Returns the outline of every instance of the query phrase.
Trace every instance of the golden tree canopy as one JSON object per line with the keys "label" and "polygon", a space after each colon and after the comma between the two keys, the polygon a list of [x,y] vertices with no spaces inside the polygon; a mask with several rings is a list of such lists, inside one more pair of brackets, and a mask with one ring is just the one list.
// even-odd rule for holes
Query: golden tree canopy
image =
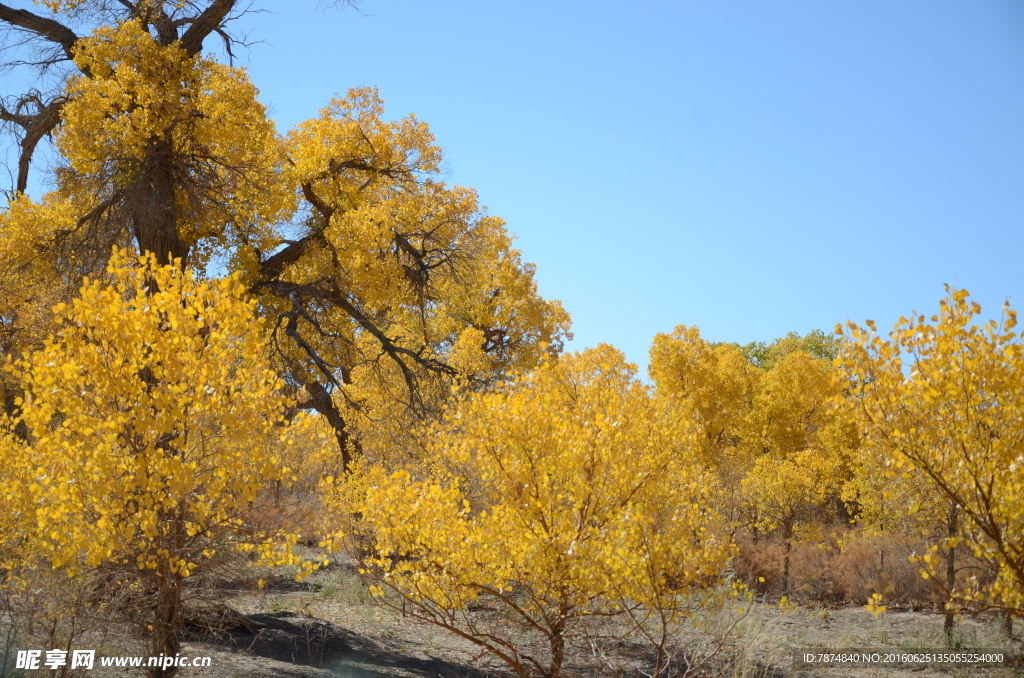
{"label": "golden tree canopy", "polygon": [[[263,322],[236,277],[203,283],[175,266],[158,266],[150,256],[136,266],[121,252],[110,261],[109,281],[88,281],[72,304],[55,306],[62,328],[43,348],[8,366],[24,387],[20,418],[30,432],[28,442],[8,430],[2,439],[7,499],[36,534],[36,547],[58,567],[96,566],[105,562],[126,563],[145,569],[167,568],[163,575],[187,576],[210,543],[211,531],[236,530],[262,487],[271,480],[289,480],[290,433],[281,416],[288,402],[281,392],[284,383],[273,371],[259,330]],[[259,436],[274,436],[277,451],[258,444]]]}
{"label": "golden tree canopy", "polygon": [[[214,264],[239,273],[265,319],[264,340],[273,348],[275,365],[291,390],[307,393],[302,405],[324,414],[334,429],[345,467],[359,449],[377,449],[421,420],[440,415],[454,387],[483,387],[560,351],[570,320],[560,304],[538,296],[532,266],[521,261],[501,220],[486,213],[473,190],[440,182],[442,155],[426,124],[412,117],[388,121],[378,92],[366,87],[335,98],[319,114],[284,135],[278,134],[245,70],[203,51],[206,37],[224,38],[230,58],[233,22],[245,13],[235,0],[189,2],[83,0],[45,3],[40,13],[0,6],[0,18],[15,36],[4,53],[13,67],[26,50],[38,50],[61,75],[38,82],[48,85],[4,102],[0,114],[20,148],[19,175],[0,229],[0,251],[18,250],[14,265],[0,267],[0,319],[8,352],[39,347],[43,336],[34,306],[66,300],[83,276],[100,274],[114,245],[154,254],[162,264],[179,258],[186,269],[202,272]],[[38,142],[53,137],[57,166],[45,176],[52,190],[36,203],[23,194]]]}
{"label": "golden tree canopy", "polygon": [[[552,664],[533,667],[547,675],[557,674],[558,651],[571,619],[610,614],[635,606],[678,618],[719,580],[733,549],[726,524],[715,511],[717,484],[694,457],[685,427],[654,401],[618,351],[607,345],[549,363],[495,392],[470,398],[433,432],[420,469],[392,471],[371,464],[335,494],[335,516],[372,547],[364,563],[386,585],[408,599],[420,618],[450,627],[516,666],[534,661],[518,654],[513,641],[484,636],[455,620],[466,606],[482,597],[502,607],[517,621],[541,632],[552,645]],[[360,521],[344,520],[356,512]]]}
{"label": "golden tree canopy", "polygon": [[[971,547],[978,558],[994,564],[999,575],[991,583],[976,581],[956,596],[963,602],[1007,608],[1018,614],[1024,610],[1024,382],[1024,347],[1016,328],[1016,313],[1006,304],[1002,319],[976,323],[982,307],[969,299],[967,290],[947,288],[948,296],[940,302],[939,312],[929,317],[923,314],[902,318],[887,338],[877,334],[872,320],[863,327],[851,322],[842,359],[853,395],[850,400],[868,444],[886,452],[890,465],[920,475],[921,480],[949,499],[966,517],[960,535],[948,539],[945,548],[962,541]],[[927,572],[933,574],[937,559],[932,552],[922,557]]]}

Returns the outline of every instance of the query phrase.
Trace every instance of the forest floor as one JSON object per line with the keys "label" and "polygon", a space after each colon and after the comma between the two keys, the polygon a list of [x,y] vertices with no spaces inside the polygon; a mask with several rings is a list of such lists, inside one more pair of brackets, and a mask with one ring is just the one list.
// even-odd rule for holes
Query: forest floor
{"label": "forest floor", "polygon": [[[182,654],[211,656],[211,667],[182,669],[178,675],[211,678],[277,677],[416,678],[479,678],[500,673],[503,666],[476,653],[471,643],[439,628],[424,625],[375,603],[350,567],[334,566],[299,583],[284,577],[270,579],[264,589],[231,588],[222,592],[221,601],[245,616],[247,628],[236,628],[216,635],[195,635],[184,643]],[[753,604],[732,627],[718,658],[729,660],[718,675],[734,678],[802,678],[806,676],[924,678],[1005,677],[1024,676],[1023,668],[999,668],[914,666],[832,667],[794,665],[794,652],[806,649],[810,654],[854,648],[883,653],[910,653],[943,648],[942,614],[906,611],[887,612],[878,620],[860,606],[783,611],[776,605],[766,602]],[[1018,621],[1012,643],[994,618],[966,618],[956,628],[956,651],[983,650],[1020,651],[1022,624]],[[567,674],[591,674],[593,667],[579,657],[567,667]]]}

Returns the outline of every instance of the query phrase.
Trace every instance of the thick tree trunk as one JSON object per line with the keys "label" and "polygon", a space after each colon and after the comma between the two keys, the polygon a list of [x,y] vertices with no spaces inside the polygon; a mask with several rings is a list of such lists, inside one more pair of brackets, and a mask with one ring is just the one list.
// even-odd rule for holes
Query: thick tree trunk
{"label": "thick tree trunk", "polygon": [[178,229],[178,212],[175,175],[175,151],[170,137],[154,141],[149,150],[146,165],[126,195],[126,207],[137,244],[141,252],[153,252],[161,264],[167,264],[180,257],[186,263],[190,247],[181,239]]}

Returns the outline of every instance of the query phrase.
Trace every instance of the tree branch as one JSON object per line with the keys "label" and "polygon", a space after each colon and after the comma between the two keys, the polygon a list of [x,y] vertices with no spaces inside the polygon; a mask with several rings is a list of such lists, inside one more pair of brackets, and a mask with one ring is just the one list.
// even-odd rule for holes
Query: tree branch
{"label": "tree branch", "polygon": [[432,372],[453,376],[457,374],[456,370],[443,362],[430,358],[426,358],[415,351],[397,344],[353,303],[344,295],[337,290],[276,280],[267,280],[256,284],[255,288],[266,287],[282,299],[291,299],[296,295],[319,299],[335,306],[344,312],[367,332],[377,340],[383,354],[387,354],[400,370],[412,397],[417,398],[417,379],[415,374],[403,358],[408,358],[420,366]]}
{"label": "tree branch", "polygon": [[[21,150],[18,163],[18,173],[15,194],[24,193],[27,187],[31,159],[39,142],[59,124],[61,111],[67,100],[63,97],[56,97],[47,104],[43,104],[36,92],[20,98],[13,112],[9,110],[0,101],[0,120],[13,123],[21,127],[25,132],[25,136],[19,143]],[[27,104],[35,105],[38,111],[33,114],[20,113],[20,109]]]}
{"label": "tree branch", "polygon": [[73,58],[73,48],[78,39],[77,35],[70,29],[55,20],[40,16],[26,10],[14,9],[0,2],[0,20],[13,26],[33,32],[40,36],[61,46],[68,58]]}
{"label": "tree branch", "polygon": [[333,208],[316,195],[310,182],[306,182],[301,185],[303,195],[307,201],[317,209],[328,223],[334,212]]}
{"label": "tree branch", "polygon": [[211,33],[221,27],[225,18],[235,6],[237,0],[215,0],[210,5],[189,27],[181,38],[181,44],[188,54],[195,56],[201,52],[205,38]]}
{"label": "tree branch", "polygon": [[324,238],[322,234],[317,233],[289,243],[286,247],[260,263],[260,275],[266,279],[276,278],[282,274],[286,266],[298,260],[307,250],[310,245],[324,243]]}

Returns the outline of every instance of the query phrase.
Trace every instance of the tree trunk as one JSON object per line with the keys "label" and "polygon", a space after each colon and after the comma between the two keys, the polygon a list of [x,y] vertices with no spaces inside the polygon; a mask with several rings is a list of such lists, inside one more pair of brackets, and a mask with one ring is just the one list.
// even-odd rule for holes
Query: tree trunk
{"label": "tree trunk", "polygon": [[[952,598],[955,582],[956,571],[955,566],[955,546],[947,549],[945,556],[946,564],[946,588],[950,598]],[[955,613],[947,608],[944,620],[944,635],[948,647],[953,645],[953,633],[955,625]],[[950,510],[947,523],[948,537],[952,539],[957,536],[959,511],[957,506],[953,505]]]}
{"label": "tree trunk", "polygon": [[330,394],[325,387],[313,379],[304,385],[310,396],[310,403],[316,411],[323,415],[332,427],[342,456],[342,473],[349,473],[352,460],[352,441],[348,432],[346,422],[334,402]]}
{"label": "tree trunk", "polygon": [[[169,564],[165,562],[161,567],[161,573],[150,639],[151,656],[174,657],[180,650],[180,644],[177,634],[177,630],[181,608],[181,576],[170,572]],[[171,666],[166,668],[162,666],[145,668],[147,678],[170,678],[176,674],[178,668]]]}
{"label": "tree trunk", "polygon": [[784,523],[783,528],[784,552],[783,565],[783,577],[784,595],[788,597],[791,593],[790,570],[790,565],[792,545],[792,520],[789,520]]}
{"label": "tree trunk", "polygon": [[564,662],[564,624],[560,623],[553,629],[549,639],[550,647],[552,655],[548,678],[559,678],[562,666]]}
{"label": "tree trunk", "polygon": [[146,166],[125,196],[126,208],[140,253],[152,252],[161,264],[169,264],[177,257],[186,263],[190,248],[180,237],[178,230],[178,211],[175,175],[175,150],[169,137],[154,141],[147,152]]}

